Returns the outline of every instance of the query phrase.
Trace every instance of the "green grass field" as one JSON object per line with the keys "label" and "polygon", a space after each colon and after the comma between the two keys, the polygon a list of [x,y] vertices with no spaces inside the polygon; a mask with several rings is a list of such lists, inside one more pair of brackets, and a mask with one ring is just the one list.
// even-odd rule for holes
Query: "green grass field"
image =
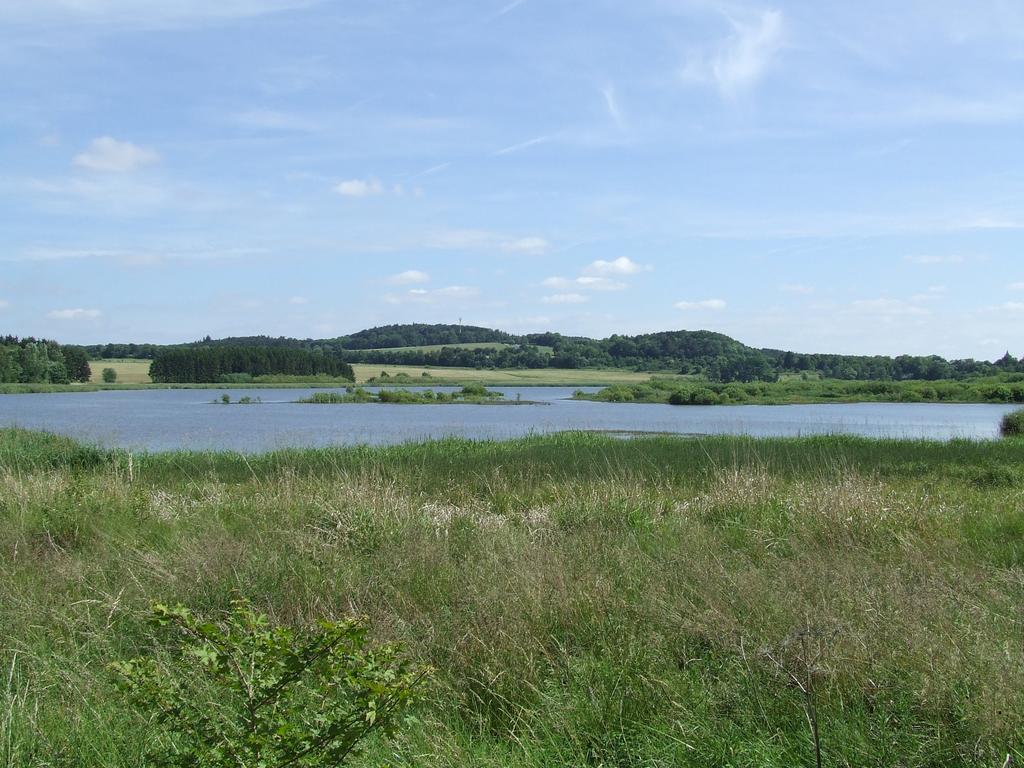
{"label": "green grass field", "polygon": [[135,768],[157,730],[124,704],[105,665],[151,651],[153,630],[144,622],[150,600],[179,601],[214,618],[237,590],[279,622],[297,625],[354,614],[368,616],[375,639],[401,641],[409,657],[434,667],[416,715],[391,743],[375,742],[355,765],[520,767],[575,766],[812,766],[815,758],[807,714],[816,712],[825,766],[988,767],[1024,759],[1024,454],[1021,442],[908,442],[837,438],[786,440],[652,438],[628,441],[572,434],[500,443],[449,441],[387,448],[292,450],[251,457],[225,453],[133,455],[96,449],[36,433],[6,430],[0,441],[0,767]]}

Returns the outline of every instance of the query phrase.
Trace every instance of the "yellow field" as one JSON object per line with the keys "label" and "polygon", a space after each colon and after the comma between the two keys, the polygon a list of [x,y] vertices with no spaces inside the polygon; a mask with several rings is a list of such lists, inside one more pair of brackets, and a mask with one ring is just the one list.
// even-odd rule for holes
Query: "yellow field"
{"label": "yellow field", "polygon": [[[408,384],[439,385],[477,381],[492,385],[601,386],[644,382],[651,378],[651,374],[617,369],[585,370],[551,369],[516,370],[478,370],[469,368],[423,367],[397,365],[353,364],[357,384],[363,384],[384,372],[393,377],[402,373],[414,380]],[[102,370],[107,367],[114,368],[118,372],[117,384],[144,384],[152,382],[148,375],[150,360],[122,359],[91,360],[92,383],[102,383]],[[429,378],[423,377],[423,373],[431,374]]]}
{"label": "yellow field", "polygon": [[91,383],[102,383],[102,372],[104,368],[113,368],[118,374],[116,383],[125,384],[133,384],[150,383],[149,370],[151,360],[129,359],[102,359],[88,361],[92,372]]}
{"label": "yellow field", "polygon": [[[617,369],[583,370],[555,369],[505,370],[479,370],[467,368],[423,367],[397,365],[353,364],[357,383],[366,383],[369,379],[379,376],[382,371],[393,377],[402,372],[419,383],[428,384],[442,384],[450,382],[478,381],[487,384],[512,386],[517,384],[528,385],[569,386],[626,384],[643,382],[651,379],[651,374]],[[423,372],[430,374],[430,378],[422,377]]]}

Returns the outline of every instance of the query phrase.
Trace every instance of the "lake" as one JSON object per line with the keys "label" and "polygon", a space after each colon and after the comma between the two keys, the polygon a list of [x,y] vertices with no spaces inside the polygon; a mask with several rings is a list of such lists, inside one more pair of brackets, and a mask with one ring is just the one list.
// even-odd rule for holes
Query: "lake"
{"label": "lake", "polygon": [[[291,402],[323,389],[143,390],[71,393],[0,395],[0,426],[17,426],[65,434],[88,442],[137,450],[227,450],[258,452],[285,447],[397,443],[453,436],[480,439],[498,439],[569,430],[599,431],[625,435],[637,433],[708,434],[741,434],[755,436],[792,436],[841,433],[877,437],[946,439],[959,438],[987,439],[997,437],[1000,418],[1015,406],[927,404],[844,404],[772,406],[683,406],[600,403],[568,400],[577,388],[532,387],[524,388],[495,388],[509,399],[543,401],[544,405],[396,405],[376,404],[310,405]],[[263,399],[261,404],[224,406],[210,402],[226,390],[234,401],[243,396]]]}

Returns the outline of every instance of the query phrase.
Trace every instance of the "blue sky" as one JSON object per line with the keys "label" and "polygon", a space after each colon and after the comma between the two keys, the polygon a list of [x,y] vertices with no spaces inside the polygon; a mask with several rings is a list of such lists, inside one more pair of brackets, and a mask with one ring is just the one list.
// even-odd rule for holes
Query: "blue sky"
{"label": "blue sky", "polygon": [[751,344],[809,351],[996,357],[1008,348],[1024,354],[1024,5],[1018,0],[866,0],[862,2],[733,2],[720,0],[81,0],[0,1],[0,331],[72,341],[179,341],[238,333],[327,337],[390,322],[466,322],[519,332],[549,330],[598,336],[684,328],[721,330]]}

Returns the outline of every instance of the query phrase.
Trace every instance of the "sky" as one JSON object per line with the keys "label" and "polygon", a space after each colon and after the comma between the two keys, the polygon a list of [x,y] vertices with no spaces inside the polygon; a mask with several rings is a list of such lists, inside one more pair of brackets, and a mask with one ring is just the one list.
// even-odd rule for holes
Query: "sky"
{"label": "sky", "polygon": [[462,322],[522,333],[548,330],[599,337],[675,329],[711,329],[758,347],[855,354],[931,354],[992,359],[1024,348],[1024,5],[1020,0],[777,0],[146,0],[0,0],[0,332],[77,342],[185,342],[206,336],[265,334],[321,338],[397,322]]}

